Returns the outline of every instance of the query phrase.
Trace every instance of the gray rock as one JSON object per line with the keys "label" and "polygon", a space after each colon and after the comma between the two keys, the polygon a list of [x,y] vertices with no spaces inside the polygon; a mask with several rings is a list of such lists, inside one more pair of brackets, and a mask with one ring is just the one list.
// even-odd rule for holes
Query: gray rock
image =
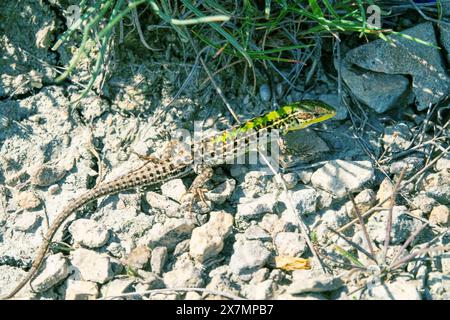
{"label": "gray rock", "polygon": [[450,204],[450,173],[445,170],[433,174],[429,174],[425,176],[422,189],[425,190],[426,194],[434,199],[440,203],[446,205]]}
{"label": "gray rock", "polygon": [[193,221],[189,219],[181,219],[171,218],[166,220],[164,224],[158,223],[153,226],[145,240],[151,248],[158,246],[164,246],[169,249],[173,249],[180,241],[184,240],[190,236],[195,226]]}
{"label": "gray rock", "polygon": [[287,222],[285,220],[281,219],[275,214],[266,214],[268,215],[264,215],[264,216],[259,224],[260,227],[268,232],[273,236],[274,236],[278,233],[286,230],[287,226]]}
{"label": "gray rock", "polygon": [[68,279],[67,284],[67,288],[65,294],[65,300],[92,300],[96,299],[99,295],[99,289],[97,284],[93,282]]}
{"label": "gray rock", "polygon": [[234,220],[232,215],[223,211],[216,212],[211,212],[209,221],[203,225],[193,230],[190,243],[190,254],[197,262],[203,262],[218,255],[223,249],[225,239],[231,232]]}
{"label": "gray rock", "polygon": [[161,185],[161,192],[163,195],[173,199],[179,202],[181,201],[181,198],[187,191],[186,187],[181,179],[173,179]]}
{"label": "gray rock", "polygon": [[[289,192],[292,202],[293,206],[295,207],[299,214],[306,214],[315,213],[317,206],[318,194],[316,190],[312,189],[304,189],[300,190]],[[287,201],[282,195],[282,201]]]}
{"label": "gray rock", "polygon": [[257,225],[251,225],[245,230],[244,237],[248,240],[254,240],[267,241],[271,240],[271,235],[259,226]]}
{"label": "gray rock", "polygon": [[274,241],[275,246],[279,256],[283,256],[298,257],[304,253],[307,248],[306,243],[302,236],[298,233],[294,232],[280,232],[275,236]]}
{"label": "gray rock", "polygon": [[342,78],[352,91],[355,96],[369,107],[379,113],[382,113],[403,102],[408,92],[409,86],[408,78],[402,75],[397,75],[383,74],[359,68],[353,65],[346,59],[343,63],[341,68],[342,74]]}
{"label": "gray rock", "polygon": [[26,191],[22,192],[19,192],[14,198],[15,201],[20,208],[26,210],[31,210],[37,208],[41,203],[41,201],[34,192],[30,191]]}
{"label": "gray rock", "polygon": [[297,172],[298,175],[300,180],[301,180],[303,184],[309,184],[311,180],[311,177],[313,173],[313,171],[308,169],[309,170],[302,170]]}
{"label": "gray rock", "polygon": [[180,209],[180,204],[176,202],[167,196],[161,195],[155,192],[150,191],[146,193],[146,200],[152,208],[160,210],[169,217],[176,218],[182,218],[183,213]]}
{"label": "gray rock", "polygon": [[207,199],[217,204],[223,204],[226,200],[230,198],[234,191],[236,186],[236,181],[233,179],[227,179],[226,181],[219,185],[217,187],[210,191],[205,194]]}
{"label": "gray rock", "polygon": [[296,270],[293,274],[293,281],[286,291],[290,294],[300,294],[310,292],[318,293],[319,292],[328,292],[336,290],[340,288],[344,285],[343,281],[338,277],[320,274],[313,274],[307,270]]}
{"label": "gray rock", "polygon": [[449,300],[450,296],[450,275],[442,272],[429,272],[427,282],[427,287],[429,288],[429,292],[431,296],[431,299],[436,300]]}
{"label": "gray rock", "polygon": [[271,280],[266,280],[257,284],[250,284],[244,287],[242,291],[246,297],[247,299],[254,300],[265,300],[270,299],[273,293],[273,281]]}
{"label": "gray rock", "polygon": [[[409,216],[409,212],[407,208],[403,206],[394,206],[392,214],[392,224],[391,239],[390,243],[393,245],[399,245],[403,243],[409,236],[418,227],[418,223]],[[368,219],[367,226],[367,230],[371,239],[379,243],[384,243],[386,228],[387,218],[388,214],[388,210],[383,210],[377,214],[372,216]]]}
{"label": "gray rock", "polygon": [[419,170],[423,167],[424,159],[420,157],[413,156],[409,156],[399,161],[393,162],[390,166],[390,173],[393,174],[399,175],[404,169],[405,171],[405,177],[407,177],[413,174]]}
{"label": "gray rock", "polygon": [[57,165],[43,164],[30,169],[30,180],[33,185],[44,187],[49,186],[54,184],[65,176],[66,172],[66,168],[64,164],[60,163]]}
{"label": "gray rock", "polygon": [[436,171],[450,170],[450,155],[448,155],[441,158],[436,162],[435,167]]}
{"label": "gray rock", "polygon": [[115,279],[103,285],[101,289],[102,297],[113,297],[118,296],[125,293],[132,292],[133,290],[133,286],[134,280],[132,279]]}
{"label": "gray rock", "polygon": [[247,277],[257,270],[265,265],[270,256],[270,252],[261,242],[256,240],[251,240],[253,241],[236,242],[233,247],[234,251],[231,257],[229,265],[230,269],[233,273],[242,277]]}
{"label": "gray rock", "polygon": [[450,211],[448,207],[444,205],[440,205],[435,207],[434,207],[431,212],[429,218],[430,223],[438,225],[445,227],[450,227]]}
{"label": "gray rock", "polygon": [[413,205],[420,210],[425,213],[428,214],[432,211],[434,207],[438,205],[437,201],[423,193],[420,193],[414,197],[413,200]]}
{"label": "gray rock", "polygon": [[422,299],[417,287],[417,283],[411,281],[407,281],[403,279],[398,279],[393,282],[389,282],[381,283],[375,286],[369,288],[368,298],[378,300],[420,300]]}
{"label": "gray rock", "polygon": [[101,247],[106,244],[109,239],[109,232],[101,225],[97,222],[93,220],[87,219],[77,219],[70,225],[69,230],[75,242],[80,244],[88,248],[97,248]]}
{"label": "gray rock", "polygon": [[131,251],[128,255],[125,260],[125,263],[130,267],[137,270],[138,269],[143,269],[147,266],[151,256],[151,250],[146,246],[140,245],[131,250]]}
{"label": "gray rock", "polygon": [[174,250],[173,252],[173,256],[179,256],[183,254],[184,253],[188,252],[189,250],[190,239],[187,239],[180,242],[176,245]]}
{"label": "gray rock", "polygon": [[113,278],[114,274],[111,262],[110,257],[104,254],[100,254],[90,250],[79,248],[71,253],[71,262],[74,268],[79,274],[82,280],[96,282],[102,284],[108,281]]}
{"label": "gray rock", "polygon": [[330,151],[330,150],[326,142],[314,131],[309,129],[303,130],[295,130],[281,136],[281,144],[280,148],[282,152],[280,160],[286,167],[294,166],[299,163],[309,162],[320,159],[326,153]]}
{"label": "gray rock", "polygon": [[374,171],[372,165],[369,161],[351,161],[335,160],[329,162],[324,166],[314,172],[311,178],[311,181],[314,187],[319,188],[336,195],[338,197],[342,197],[346,196],[346,190],[353,192],[362,190],[364,186],[374,179]]}
{"label": "gray rock", "polygon": [[37,292],[42,292],[46,291],[62,281],[69,275],[69,270],[67,260],[61,253],[57,254],[51,255],[45,260],[44,265],[41,272],[37,275],[31,283],[32,288]]}
{"label": "gray rock", "polygon": [[288,174],[283,174],[282,178],[286,184],[287,188],[290,189],[294,188],[298,182],[299,177],[298,176],[296,173],[286,173]]}
{"label": "gray rock", "polygon": [[247,220],[255,219],[266,213],[273,213],[275,202],[275,198],[273,194],[267,194],[249,202],[243,203],[238,204],[237,209],[237,217],[241,217]]}
{"label": "gray rock", "polygon": [[384,135],[382,139],[386,150],[388,147],[393,153],[405,150],[409,146],[412,136],[412,134],[410,130],[408,125],[404,123],[398,123],[391,126],[387,126],[384,131]]}
{"label": "gray rock", "polygon": [[271,95],[271,91],[269,85],[265,84],[262,84],[259,89],[260,96],[262,100],[266,102],[270,101]]}
{"label": "gray rock", "polygon": [[[439,99],[450,91],[450,79],[446,73],[439,50],[434,47],[425,45],[400,36],[390,36],[394,44],[380,39],[354,49],[347,53],[346,60],[362,68],[375,72],[390,75],[410,75],[413,79],[412,90],[418,102],[418,110],[424,110],[431,104],[436,103]],[[432,22],[426,22],[404,31],[402,33],[428,42],[438,47]],[[367,82],[372,85],[372,81],[368,82],[363,77],[360,82]],[[396,79],[397,83],[402,80]]]}
{"label": "gray rock", "polygon": [[168,254],[168,251],[166,247],[160,247],[155,247],[152,252],[151,255],[151,262],[150,260],[151,268],[152,272],[153,272],[157,275],[161,275],[163,271],[165,263],[166,263]]}
{"label": "gray rock", "polygon": [[197,287],[204,287],[204,281],[202,277],[202,273],[200,269],[195,266],[191,261],[184,261],[183,263],[177,266],[174,270],[164,273],[163,278],[165,284],[167,288]]}
{"label": "gray rock", "polygon": [[39,220],[39,217],[37,213],[33,212],[24,212],[21,214],[17,215],[14,221],[14,229],[20,231],[27,232],[33,229],[36,225]]}

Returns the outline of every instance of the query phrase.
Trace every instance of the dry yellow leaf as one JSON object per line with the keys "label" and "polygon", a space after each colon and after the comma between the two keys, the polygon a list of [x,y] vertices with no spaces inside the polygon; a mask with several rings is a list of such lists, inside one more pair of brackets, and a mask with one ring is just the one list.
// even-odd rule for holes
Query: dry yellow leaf
{"label": "dry yellow leaf", "polygon": [[276,268],[278,268],[286,271],[303,270],[307,270],[311,269],[311,267],[308,259],[294,257],[288,256],[276,256],[275,259]]}

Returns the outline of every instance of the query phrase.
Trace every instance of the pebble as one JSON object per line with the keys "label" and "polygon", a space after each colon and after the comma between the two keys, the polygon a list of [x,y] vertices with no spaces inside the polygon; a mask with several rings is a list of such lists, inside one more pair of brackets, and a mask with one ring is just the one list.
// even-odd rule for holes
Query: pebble
{"label": "pebble", "polygon": [[436,162],[435,166],[435,170],[438,171],[449,170],[450,168],[450,154],[447,154],[447,155],[441,158]]}
{"label": "pebble", "polygon": [[259,226],[257,225],[251,225],[245,230],[244,235],[244,236],[247,240],[251,240],[270,241],[271,239],[271,235]]}
{"label": "pebble", "polygon": [[405,177],[407,177],[412,174],[416,172],[422,168],[424,163],[424,159],[422,157],[410,156],[399,161],[393,162],[390,166],[389,170],[391,174],[399,175],[404,169],[405,171]]}
{"label": "pebble", "polygon": [[238,204],[237,209],[237,217],[241,217],[248,220],[255,219],[259,218],[262,214],[270,213],[274,213],[274,207],[276,202],[274,194],[267,194],[248,202]]}
{"label": "pebble", "polygon": [[194,229],[192,233],[189,252],[192,257],[197,261],[201,263],[218,255],[223,249],[225,239],[231,232],[234,220],[232,215],[223,211],[218,211],[216,212],[211,212],[209,221],[203,225]]}
{"label": "pebble", "polygon": [[[299,214],[308,214],[315,213],[317,206],[318,194],[316,190],[312,189],[304,189],[300,190],[289,192],[292,202],[293,206],[295,207]],[[285,203],[287,200],[282,194],[281,198]]]}
{"label": "pebble", "polygon": [[65,176],[66,170],[63,165],[52,165],[44,164],[31,169],[30,176],[30,180],[32,184],[37,186],[46,187],[54,184]]}
{"label": "pebble", "polygon": [[165,263],[166,263],[168,255],[168,251],[166,247],[158,246],[153,249],[150,262],[152,272],[153,272],[157,275],[161,275],[163,271]]}
{"label": "pebble", "polygon": [[67,284],[67,288],[65,292],[65,300],[92,300],[96,299],[99,295],[99,289],[97,284],[93,282],[87,281],[68,279]]}
{"label": "pebble", "polygon": [[[375,204],[376,200],[376,196],[374,191],[370,189],[366,189],[361,192],[354,198],[356,205],[359,210],[359,213],[362,214],[368,210]],[[356,218],[355,208],[354,210],[353,205],[353,204],[350,202],[352,205],[352,209],[351,211]]]}
{"label": "pebble", "polygon": [[178,243],[175,247],[175,248],[173,252],[173,256],[179,256],[189,251],[190,241],[190,239],[186,239]]}
{"label": "pebble", "polygon": [[412,136],[411,132],[408,125],[404,123],[397,123],[396,125],[390,126],[385,127],[384,134],[382,139],[384,143],[385,149],[388,148],[393,153],[399,152],[405,150],[409,146]]}
{"label": "pebble", "polygon": [[125,261],[126,265],[134,269],[145,269],[145,268],[150,260],[151,254],[151,250],[146,246],[140,245],[133,249],[126,258]]}
{"label": "pebble", "polygon": [[304,184],[309,184],[311,181],[311,179],[313,172],[312,170],[300,170],[302,171],[298,171],[297,174],[300,180]]}
{"label": "pebble", "polygon": [[270,88],[268,84],[262,84],[259,89],[260,96],[262,100],[266,102],[270,101],[271,96],[271,92]]}
{"label": "pebble", "polygon": [[100,254],[90,250],[82,248],[78,248],[71,253],[71,262],[75,269],[80,275],[82,280],[91,281],[102,284],[108,281],[113,278],[114,274],[110,257],[105,254]]}
{"label": "pebble", "polygon": [[287,226],[287,224],[285,220],[279,218],[278,215],[274,214],[266,214],[262,219],[260,223],[259,221],[259,226],[273,236],[274,236],[278,233],[286,230]]}
{"label": "pebble", "polygon": [[49,194],[54,195],[61,191],[61,187],[57,184],[52,184],[54,185],[51,185],[48,189]]}
{"label": "pebble", "polygon": [[125,293],[133,292],[133,286],[134,280],[132,279],[115,279],[103,285],[101,289],[102,297],[113,297],[118,296]]}
{"label": "pebble", "polygon": [[298,233],[294,232],[280,232],[274,237],[274,242],[278,255],[281,256],[299,257],[305,252],[307,248],[306,243],[302,236]]}
{"label": "pebble", "polygon": [[223,204],[226,200],[230,198],[234,191],[236,186],[236,181],[233,179],[227,179],[226,181],[222,183],[212,190],[208,192],[206,192],[206,198],[214,203],[219,204]]}
{"label": "pebble", "polygon": [[353,192],[360,191],[366,184],[374,179],[374,170],[371,163],[368,161],[355,161],[333,160],[314,172],[311,178],[311,181],[314,187],[319,188],[334,194],[338,197],[341,198],[346,196],[346,190]]}
{"label": "pebble", "polygon": [[292,189],[293,188],[297,185],[299,178],[299,176],[295,173],[287,173],[282,176],[284,181],[285,182],[288,189]]}
{"label": "pebble", "polygon": [[70,225],[69,230],[75,242],[80,244],[88,248],[97,248],[101,247],[107,243],[109,239],[109,231],[107,230],[100,224],[97,221],[88,219],[77,219]]}
{"label": "pebble", "polygon": [[41,203],[41,201],[34,192],[30,191],[23,191],[25,192],[21,192],[16,195],[15,200],[18,206],[19,207],[24,210],[31,210],[37,208]]}
{"label": "pebble", "polygon": [[14,229],[20,231],[27,232],[33,229],[36,225],[39,220],[39,216],[37,213],[33,212],[24,212],[18,215],[17,215],[14,221]]}
{"label": "pebble", "polygon": [[181,197],[185,194],[187,193],[187,189],[182,180],[180,179],[173,179],[161,185],[161,193],[165,196],[177,201],[177,202],[181,202]]}
{"label": "pebble", "polygon": [[40,273],[32,280],[31,285],[35,292],[44,292],[53,287],[59,283],[66,278],[69,274],[69,269],[67,260],[62,253],[59,253],[48,256],[46,259]]}
{"label": "pebble", "polygon": [[426,175],[424,179],[423,188],[428,196],[433,198],[440,203],[446,205],[450,204],[450,172],[444,170],[437,173]]}
{"label": "pebble", "polygon": [[265,281],[255,284],[250,284],[246,286],[242,289],[243,294],[245,295],[247,299],[254,300],[266,300],[272,297],[273,293],[273,281],[271,280],[265,280]]}
{"label": "pebble", "polygon": [[[418,226],[418,222],[412,219],[409,215],[408,209],[404,206],[394,206],[392,212],[392,228],[390,241],[391,245],[398,245],[403,243]],[[379,243],[384,243],[387,222],[388,210],[384,210],[372,215],[368,220],[367,225],[367,230],[371,239]]]}
{"label": "pebble", "polygon": [[180,204],[168,197],[163,195],[161,195],[155,192],[150,191],[146,193],[146,200],[152,208],[160,210],[169,217],[174,218],[178,218],[182,217],[183,213],[180,209]]}
{"label": "pebble", "polygon": [[265,247],[261,241],[253,240],[249,240],[242,242],[235,242],[233,247],[234,251],[231,257],[229,265],[231,271],[242,278],[250,279],[252,273],[263,267],[268,260],[270,256],[270,251]]}
{"label": "pebble", "polygon": [[179,288],[194,287],[198,288],[204,286],[204,281],[202,277],[202,271],[193,264],[192,261],[187,260],[176,266],[172,271],[164,273],[163,277],[164,283],[167,288]]}
{"label": "pebble", "polygon": [[[393,192],[394,188],[393,184],[391,182],[388,178],[385,178],[381,183],[379,187],[379,189],[376,195],[376,197],[377,201],[381,202],[385,200],[390,198]],[[381,206],[385,208],[389,208],[390,204],[390,200],[386,200]]]}
{"label": "pebble", "polygon": [[450,227],[450,211],[448,206],[443,205],[439,205],[439,206],[434,207],[431,212],[429,218],[429,222],[433,224],[439,225],[445,227]]}
{"label": "pebble", "polygon": [[328,292],[336,290],[340,288],[344,285],[343,281],[339,277],[335,277],[328,275],[318,274],[314,274],[307,270],[295,270],[293,273],[293,282],[289,286],[287,290],[288,294],[300,294],[310,292],[318,293],[319,292]]}
{"label": "pebble", "polygon": [[195,229],[194,221],[190,219],[183,219],[169,218],[163,224],[159,223],[156,223],[149,232],[146,238],[148,245],[152,248],[158,246],[166,246],[169,250],[174,248],[180,241],[184,240],[190,236],[194,227]]}
{"label": "pebble", "polygon": [[414,206],[422,211],[427,214],[429,214],[433,209],[435,207],[438,205],[437,201],[423,193],[420,193],[415,196],[414,195],[413,202],[412,200]]}

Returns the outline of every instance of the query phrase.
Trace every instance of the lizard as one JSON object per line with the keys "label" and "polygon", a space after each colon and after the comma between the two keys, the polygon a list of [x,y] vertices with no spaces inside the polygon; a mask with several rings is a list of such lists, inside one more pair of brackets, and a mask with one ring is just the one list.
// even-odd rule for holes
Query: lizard
{"label": "lizard", "polygon": [[[141,187],[155,188],[168,181],[177,178],[182,178],[191,174],[199,172],[199,174],[194,180],[188,191],[204,200],[200,186],[212,177],[212,167],[227,163],[227,160],[235,158],[240,154],[248,152],[251,141],[256,142],[264,134],[269,134],[273,130],[278,130],[283,134],[290,131],[303,129],[313,124],[324,121],[334,116],[336,112],[334,108],[319,100],[305,100],[289,104],[278,109],[238,124],[213,136],[196,141],[190,142],[191,151],[184,156],[174,157],[166,159],[158,159],[154,158],[146,162],[139,168],[129,172],[109,182],[102,182],[93,188],[86,191],[77,198],[70,201],[66,206],[56,217],[44,235],[42,244],[37,250],[34,260],[28,272],[12,291],[1,299],[9,299],[15,296],[38,272],[44,260],[53,238],[57,231],[68,217],[85,205],[102,197],[124,191]],[[194,152],[201,151],[201,165],[196,165]]]}

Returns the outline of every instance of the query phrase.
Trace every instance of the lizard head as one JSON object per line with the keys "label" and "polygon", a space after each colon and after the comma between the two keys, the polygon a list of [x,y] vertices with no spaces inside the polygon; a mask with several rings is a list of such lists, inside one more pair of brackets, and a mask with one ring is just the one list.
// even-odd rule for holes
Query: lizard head
{"label": "lizard head", "polygon": [[265,115],[267,122],[272,123],[272,127],[280,129],[285,133],[305,128],[313,124],[324,121],[336,115],[336,110],[332,107],[321,101],[317,100],[302,100],[304,101],[295,102],[280,108]]}

